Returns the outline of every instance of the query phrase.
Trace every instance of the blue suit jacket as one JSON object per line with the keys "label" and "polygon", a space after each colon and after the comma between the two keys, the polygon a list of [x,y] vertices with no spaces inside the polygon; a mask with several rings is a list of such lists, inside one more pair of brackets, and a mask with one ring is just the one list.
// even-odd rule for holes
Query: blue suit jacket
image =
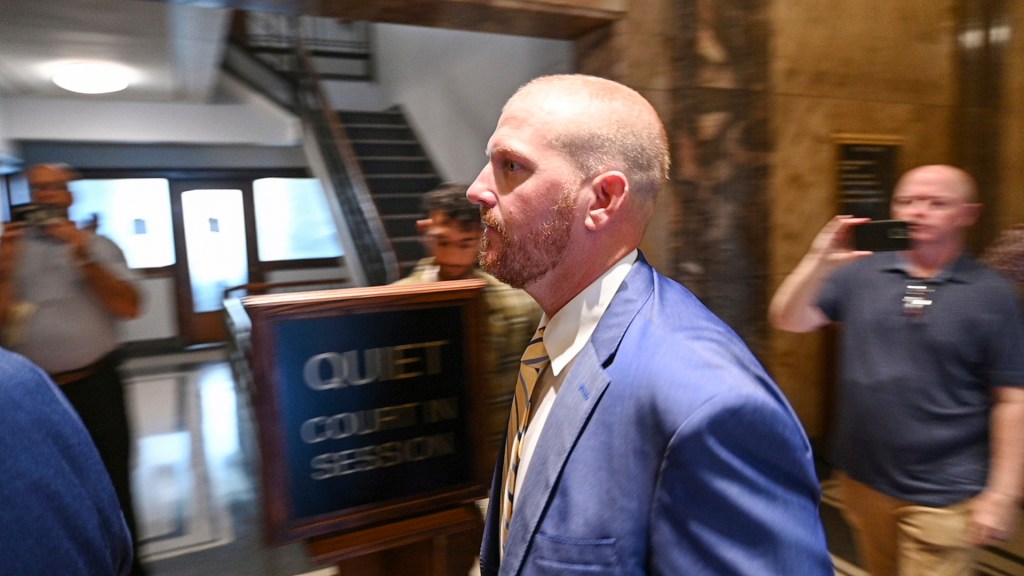
{"label": "blue suit jacket", "polygon": [[0,575],[55,574],[70,576],[109,576],[130,574],[132,562],[132,541],[108,474],[88,432],[62,393],[40,368],[21,356],[0,347],[0,460],[3,478],[0,484]]}
{"label": "blue suit jacket", "polygon": [[787,401],[737,335],[707,309],[687,289],[655,272],[641,256],[616,294],[591,339],[577,357],[558,394],[517,498],[504,561],[499,560],[499,507],[500,458],[492,486],[481,554],[482,574],[693,575],[809,576],[834,574],[818,512],[820,493],[809,444]]}

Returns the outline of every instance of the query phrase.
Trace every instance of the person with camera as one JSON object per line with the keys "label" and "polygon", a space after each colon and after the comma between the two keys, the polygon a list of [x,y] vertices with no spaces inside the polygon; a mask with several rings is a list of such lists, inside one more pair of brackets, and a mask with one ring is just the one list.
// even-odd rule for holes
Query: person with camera
{"label": "person with camera", "polygon": [[[68,184],[78,176],[70,167],[60,164],[39,164],[28,169],[26,175],[31,191],[32,205],[11,209],[25,218],[5,225],[0,241],[0,345],[28,358],[48,373],[73,406],[89,432],[109,474],[133,537],[137,535],[130,486],[130,436],[122,382],[117,370],[118,321],[137,317],[141,311],[141,298],[135,275],[131,272],[120,249],[111,240],[80,228],[67,217],[73,199]],[[143,574],[137,556],[132,574]]]}
{"label": "person with camera", "polygon": [[838,215],[826,224],[794,271],[781,283],[769,306],[771,325],[790,332],[810,332],[833,322],[841,323],[837,421],[832,448],[840,495],[863,564],[873,576],[926,574],[932,576],[970,575],[978,547],[1006,542],[1017,531],[1024,486],[1024,339],[1015,288],[994,271],[978,263],[967,252],[964,237],[981,212],[974,181],[966,172],[948,165],[927,165],[907,171],[896,185],[891,202],[892,218],[907,222],[910,249],[881,252],[859,251],[853,242],[853,230],[868,220]]}

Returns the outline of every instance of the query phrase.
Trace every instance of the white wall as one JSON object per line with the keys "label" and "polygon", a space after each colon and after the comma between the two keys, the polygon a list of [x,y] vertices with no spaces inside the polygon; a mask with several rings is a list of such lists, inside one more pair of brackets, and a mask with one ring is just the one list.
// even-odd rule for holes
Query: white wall
{"label": "white wall", "polygon": [[518,86],[537,76],[551,73],[572,72],[575,68],[573,43],[566,41],[546,40],[513,36],[394,25],[377,25],[375,34],[379,80],[389,101],[401,104],[445,180],[471,182],[483,166],[486,143],[497,121],[501,107]]}
{"label": "white wall", "polygon": [[294,146],[300,140],[300,127],[295,118],[259,98],[235,103],[209,104],[104,101],[85,101],[78,99],[48,98],[11,98],[1,102],[0,123],[7,138],[14,140],[67,140],[84,142],[226,144],[257,143],[264,146]]}
{"label": "white wall", "polygon": [[328,82],[324,89],[328,99],[335,110],[360,111],[379,111],[391,107],[392,103],[385,94],[381,85],[375,82]]}
{"label": "white wall", "polygon": [[0,98],[0,174],[4,173],[9,166],[17,160],[13,144],[9,139],[5,128],[4,115],[4,101]]}

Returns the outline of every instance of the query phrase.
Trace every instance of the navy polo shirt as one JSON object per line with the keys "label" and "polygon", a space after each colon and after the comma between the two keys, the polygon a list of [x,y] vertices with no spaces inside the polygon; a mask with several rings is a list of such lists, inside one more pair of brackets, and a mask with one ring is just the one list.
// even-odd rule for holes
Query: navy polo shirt
{"label": "navy polo shirt", "polygon": [[902,254],[879,253],[836,270],[827,281],[817,304],[831,320],[841,323],[837,428],[832,447],[836,466],[855,479],[893,497],[928,506],[947,506],[976,495],[986,486],[989,457],[989,426],[992,404],[991,387],[1024,385],[1024,334],[1016,289],[1006,279],[965,254],[937,276],[923,281],[911,278]]}

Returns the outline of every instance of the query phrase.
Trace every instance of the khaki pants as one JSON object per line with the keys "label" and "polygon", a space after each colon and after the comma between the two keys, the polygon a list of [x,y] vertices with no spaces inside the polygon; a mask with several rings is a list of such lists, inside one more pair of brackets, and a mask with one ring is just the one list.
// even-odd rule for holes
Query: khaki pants
{"label": "khaki pants", "polygon": [[844,516],[852,528],[856,545],[864,568],[873,576],[964,576],[972,574],[972,566],[978,550],[966,542],[966,536],[969,517],[968,502],[963,502],[944,508],[934,508],[917,505],[882,494],[842,474],[836,474],[844,507]]}

